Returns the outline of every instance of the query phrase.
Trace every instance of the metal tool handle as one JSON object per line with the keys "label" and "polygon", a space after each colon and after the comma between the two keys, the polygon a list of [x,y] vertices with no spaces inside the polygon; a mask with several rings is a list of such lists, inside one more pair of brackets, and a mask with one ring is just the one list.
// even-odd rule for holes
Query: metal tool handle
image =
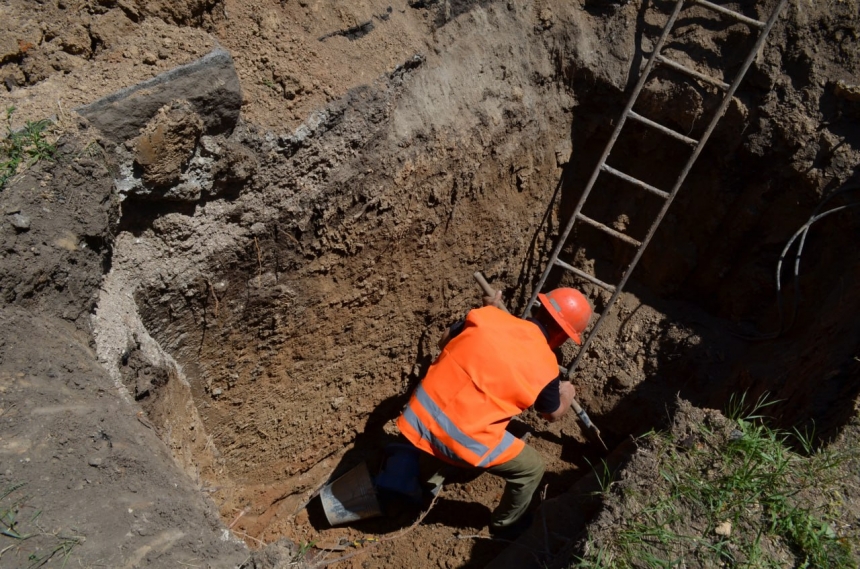
{"label": "metal tool handle", "polygon": [[[495,297],[496,291],[491,286],[480,271],[476,271],[473,275],[475,279],[486,295],[491,297]],[[506,312],[510,313],[506,306],[502,302],[502,309]]]}

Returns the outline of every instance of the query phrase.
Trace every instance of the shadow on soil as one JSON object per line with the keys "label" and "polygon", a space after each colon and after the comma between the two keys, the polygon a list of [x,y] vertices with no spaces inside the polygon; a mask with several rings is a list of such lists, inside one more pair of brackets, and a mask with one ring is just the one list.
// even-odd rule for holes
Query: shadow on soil
{"label": "shadow on soil", "polygon": [[[366,462],[372,475],[381,469],[385,446],[402,440],[386,433],[383,428],[388,421],[398,416],[408,399],[409,393],[386,398],[370,414],[364,429],[340,461],[331,478],[335,480],[361,462]],[[563,446],[562,460],[571,463],[571,468],[560,473],[547,473],[541,485],[555,490],[545,498],[552,498],[574,484],[583,476],[591,473],[591,464],[598,464],[602,454],[594,446],[554,434],[548,430],[534,429],[519,421],[511,422],[509,430],[519,438],[529,431],[534,439],[538,437]],[[492,511],[483,504],[446,497],[443,492],[421,525],[442,525],[467,535],[478,532],[474,528],[486,528]],[[367,535],[390,535],[411,526],[429,505],[429,498],[421,505],[411,504],[406,501],[386,501],[382,503],[385,516],[354,522],[348,525]],[[470,538],[474,541],[469,560],[461,568],[474,569],[481,568],[498,555],[500,549],[506,546],[505,542],[483,538]],[[319,499],[314,499],[308,506],[309,522],[318,532],[331,528]],[[465,484],[484,474],[481,469],[453,469],[445,484]],[[540,496],[535,496],[533,508],[540,502]]]}
{"label": "shadow on soil", "polygon": [[[860,363],[855,352],[860,340],[860,322],[853,317],[860,308],[860,292],[846,284],[860,280],[860,253],[850,244],[858,226],[860,206],[833,216],[811,228],[805,242],[802,274],[792,282],[787,268],[783,269],[782,302],[799,306],[791,327],[771,339],[761,334],[741,334],[742,322],[767,330],[781,327],[773,275],[783,247],[823,200],[810,194],[806,178],[788,167],[793,155],[789,148],[771,147],[765,159],[744,146],[755,133],[757,122],[737,119],[728,114],[719,124],[625,289],[666,317],[646,338],[636,331],[631,334],[644,363],[645,380],[631,387],[613,385],[600,371],[633,365],[633,358],[623,353],[616,337],[604,339],[613,357],[585,355],[579,373],[596,374],[600,391],[584,402],[612,446],[628,436],[665,425],[677,394],[699,407],[725,409],[732,395],[754,400],[765,394],[777,403],[768,409],[778,427],[814,431],[817,443],[832,442],[852,415],[854,402],[860,395]],[[558,70],[574,93],[589,93],[576,107],[571,125],[572,154],[543,218],[551,224],[536,231],[511,298],[517,314],[522,311],[561,231],[572,214],[612,132],[627,96],[582,69]],[[690,152],[687,146],[632,124],[616,142],[609,164],[663,190],[670,190]],[[644,238],[663,201],[604,173],[600,175],[583,213],[639,240]],[[636,249],[579,223],[558,257],[576,267],[589,264],[590,272],[605,282],[618,283]],[[835,122],[827,127],[856,142],[855,124],[846,104],[826,95],[820,104]],[[688,92],[678,89],[660,104],[639,98],[657,121],[680,130],[671,109],[683,109]],[[583,284],[555,268],[542,289]],[[738,91],[753,110],[765,94],[750,82]],[[702,117],[688,136],[699,137],[714,103],[702,101]],[[854,204],[860,192],[846,192],[827,206]],[[609,297],[606,292],[593,294],[598,314]],[[786,267],[800,261],[796,246],[784,260]],[[738,63],[744,54],[728,53],[729,67]],[[558,227],[552,226],[552,205],[558,204]],[[620,337],[631,324],[632,314],[617,329]],[[633,64],[628,82],[629,88],[638,75]],[[639,61],[647,55],[637,46]]]}

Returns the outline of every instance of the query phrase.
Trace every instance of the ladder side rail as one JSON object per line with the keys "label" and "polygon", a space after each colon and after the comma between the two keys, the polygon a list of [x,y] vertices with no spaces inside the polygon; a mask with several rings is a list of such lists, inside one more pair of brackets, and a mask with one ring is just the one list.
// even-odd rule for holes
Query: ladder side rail
{"label": "ladder side rail", "polygon": [[668,20],[659,39],[652,50],[652,54],[635,87],[621,115],[614,131],[600,159],[597,164],[577,205],[555,247],[540,279],[536,285],[522,315],[523,319],[528,316],[553,267],[554,263],[565,244],[583,206],[595,183],[625,123],[627,116],[632,109],[654,66],[657,62],[660,52],[669,35],[682,8],[685,0],[677,0],[675,7]]}
{"label": "ladder side rail", "polygon": [[719,121],[725,112],[733,96],[758,53],[788,0],[781,0],[761,32],[754,46],[750,52],[737,76],[730,87],[716,113],[672,189],[660,212],[650,228],[648,233],[625,272],[621,280],[591,332],[585,340],[572,364],[568,368],[568,379],[571,379],[577,368],[580,361],[600,327],[604,318],[610,311],[657,229],[685,179]]}

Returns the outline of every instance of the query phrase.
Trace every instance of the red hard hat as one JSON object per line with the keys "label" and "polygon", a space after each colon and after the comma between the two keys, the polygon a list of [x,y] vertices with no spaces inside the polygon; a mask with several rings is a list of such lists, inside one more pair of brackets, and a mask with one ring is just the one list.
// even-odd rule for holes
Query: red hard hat
{"label": "red hard hat", "polygon": [[541,304],[571,339],[578,344],[582,344],[581,335],[587,327],[593,312],[590,304],[584,295],[577,290],[570,288],[558,288],[546,294],[538,294],[538,298]]}

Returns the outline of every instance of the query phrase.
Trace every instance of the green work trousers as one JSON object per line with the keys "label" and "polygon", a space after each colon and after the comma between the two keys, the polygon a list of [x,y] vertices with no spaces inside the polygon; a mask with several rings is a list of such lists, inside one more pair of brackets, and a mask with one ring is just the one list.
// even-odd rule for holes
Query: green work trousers
{"label": "green work trousers", "polygon": [[[526,512],[545,471],[544,462],[538,452],[526,444],[522,451],[511,460],[485,469],[481,469],[505,479],[506,483],[500,502],[491,515],[490,528],[496,530],[508,527],[518,521]],[[444,481],[446,473],[454,467],[422,451],[420,463],[421,480],[437,492]]]}

